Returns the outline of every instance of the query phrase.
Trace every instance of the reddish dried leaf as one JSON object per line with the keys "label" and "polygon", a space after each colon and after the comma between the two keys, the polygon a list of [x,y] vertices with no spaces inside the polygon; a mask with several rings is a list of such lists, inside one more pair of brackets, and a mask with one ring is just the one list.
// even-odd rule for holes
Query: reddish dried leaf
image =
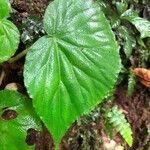
{"label": "reddish dried leaf", "polygon": [[134,74],[138,77],[140,82],[147,87],[150,87],[150,70],[142,68],[136,68],[132,70]]}

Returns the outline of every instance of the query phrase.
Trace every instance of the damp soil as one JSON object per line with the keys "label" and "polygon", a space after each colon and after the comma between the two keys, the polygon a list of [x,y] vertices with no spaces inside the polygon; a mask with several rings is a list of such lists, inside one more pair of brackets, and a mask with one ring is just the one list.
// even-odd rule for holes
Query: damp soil
{"label": "damp soil", "polygon": [[[150,88],[147,88],[139,83],[137,83],[136,88],[131,98],[127,96],[127,81],[123,80],[117,87],[114,95],[114,99],[113,104],[117,104],[123,111],[132,128],[133,134],[134,143],[132,148],[129,148],[125,142],[119,134],[114,134],[112,138],[116,144],[124,145],[125,150],[150,150],[150,138],[147,130],[150,126]],[[97,107],[92,113],[87,116],[84,116],[80,119],[76,121],[68,131],[62,140],[61,146],[61,150],[105,150],[104,145],[106,141],[109,141],[107,136],[105,133],[103,115],[103,107],[110,105],[106,99],[103,105]],[[32,21],[36,21],[33,18],[36,18],[36,20],[42,20],[44,11],[46,7],[50,1],[48,0],[34,0],[30,1],[26,0],[15,0],[11,1],[13,9],[13,13],[11,18],[13,22],[17,25],[21,33],[26,30],[27,30],[27,26],[22,26],[23,21],[28,19],[32,17]],[[10,64],[6,62],[2,66],[5,71],[5,77],[0,88],[0,89],[4,89],[7,84],[12,83],[17,83],[19,92],[23,93],[23,94],[27,95],[23,80],[23,75],[24,57],[22,59],[14,63]],[[42,131],[38,132],[33,129],[28,129],[27,134],[26,141],[28,145],[35,145],[35,150],[53,150],[54,147],[52,139],[46,128],[45,129],[44,124]],[[28,46],[29,46],[37,39],[33,39],[28,42],[20,42],[20,45],[16,54],[24,50]],[[15,115],[18,116],[14,112],[10,111],[3,115],[4,119],[8,119]],[[42,35],[43,34],[40,30],[39,34]],[[133,59],[138,59],[137,57]],[[111,149],[113,150],[113,145]]]}

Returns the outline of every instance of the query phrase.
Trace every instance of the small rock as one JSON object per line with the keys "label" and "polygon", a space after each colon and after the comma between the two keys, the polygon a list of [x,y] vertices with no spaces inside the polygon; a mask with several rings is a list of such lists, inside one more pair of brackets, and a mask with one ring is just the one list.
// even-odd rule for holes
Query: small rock
{"label": "small rock", "polygon": [[8,90],[18,91],[19,89],[19,87],[20,85],[16,83],[10,83],[6,85],[5,89]]}
{"label": "small rock", "polygon": [[117,143],[113,140],[111,140],[111,141],[103,144],[103,146],[104,150],[115,150],[116,144]]}
{"label": "small rock", "polygon": [[124,150],[124,147],[120,145],[119,145],[115,147],[115,150]]}

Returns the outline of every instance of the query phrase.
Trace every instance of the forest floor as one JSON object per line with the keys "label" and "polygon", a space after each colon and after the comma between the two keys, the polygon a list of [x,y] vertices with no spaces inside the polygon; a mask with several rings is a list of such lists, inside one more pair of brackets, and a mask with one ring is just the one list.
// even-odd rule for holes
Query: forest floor
{"label": "forest floor", "polygon": [[[119,146],[124,146],[126,150],[150,150],[150,138],[147,129],[150,128],[150,88],[146,87],[139,82],[136,85],[135,91],[131,97],[127,96],[127,78],[123,78],[121,82],[117,86],[115,91],[114,98],[113,102],[108,102],[107,98],[103,104],[103,105],[97,107],[92,113],[87,116],[83,116],[82,118],[75,122],[66,134],[62,141],[61,146],[61,150],[106,150],[114,150],[117,145],[119,150]],[[18,27],[21,33],[21,42],[18,50],[16,54],[20,53],[22,51],[32,44],[43,34],[42,29],[42,19],[45,9],[50,1],[46,0],[32,0],[32,2],[25,0],[13,0],[12,5],[13,9],[12,20]],[[118,105],[120,109],[124,112],[127,119],[131,125],[133,133],[134,144],[132,148],[129,148],[125,142],[119,134],[113,134],[112,140],[109,139],[105,132],[105,127],[103,115],[103,108],[107,105],[112,105],[112,103]],[[24,58],[21,59],[11,64],[7,63],[2,64],[6,74],[2,84],[1,89],[5,88],[6,85],[10,83],[17,83],[21,87],[20,90],[22,93],[26,94],[26,90],[24,86],[23,79],[23,74]],[[39,133],[33,130],[30,130],[27,137],[27,143],[30,145],[35,144],[36,150],[49,150],[53,149],[53,142],[47,130],[43,126],[43,130]],[[138,55],[134,55],[134,59],[138,61]]]}

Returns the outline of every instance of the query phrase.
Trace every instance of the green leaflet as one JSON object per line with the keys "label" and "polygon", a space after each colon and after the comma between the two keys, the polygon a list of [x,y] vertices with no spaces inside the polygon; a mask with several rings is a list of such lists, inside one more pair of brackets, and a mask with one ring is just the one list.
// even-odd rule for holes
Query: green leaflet
{"label": "green leaflet", "polygon": [[113,125],[113,126],[122,136],[128,144],[131,147],[133,143],[133,140],[131,127],[130,125],[125,118],[124,114],[119,110],[117,106],[115,106],[111,109],[108,109],[106,112],[106,117],[109,123]]}
{"label": "green leaflet", "polygon": [[117,10],[120,15],[126,11],[128,7],[128,3],[125,1],[120,1],[122,2],[117,2],[115,3],[116,5]]}
{"label": "green leaflet", "polygon": [[[24,97],[19,93],[17,92],[5,90],[4,91],[0,91],[0,133],[0,149],[3,150],[11,149],[12,150],[30,150],[35,148],[32,146],[28,146],[25,141],[27,133],[25,132],[30,128],[34,128],[38,130],[40,129],[40,121],[36,114],[35,113],[31,103],[31,100]],[[2,115],[4,111],[8,111],[6,110],[13,110],[17,112],[17,117],[14,119],[8,120],[4,120],[1,115]]]}
{"label": "green leaflet", "polygon": [[134,45],[135,47],[136,42],[134,38],[127,29],[126,27],[122,26],[121,25],[118,29],[120,37],[124,40],[123,46],[124,50],[125,53],[127,58],[129,58],[131,56]]}
{"label": "green leaflet", "polygon": [[9,11],[8,2],[5,0],[0,0],[0,63],[1,63],[7,60],[15,53],[18,46],[19,42],[20,35],[18,30],[16,26],[13,23],[6,19],[9,15]]}
{"label": "green leaflet", "polygon": [[143,38],[150,37],[150,22],[147,20],[137,16],[139,15],[131,9],[130,9],[128,10],[121,15],[122,19],[126,19],[127,20],[133,24],[141,34],[141,38]]}
{"label": "green leaflet", "polygon": [[116,81],[120,68],[119,48],[112,32],[109,24],[100,8],[97,4],[94,4],[92,0],[56,0],[49,4],[44,17],[44,27],[48,35],[41,38],[30,48],[26,58],[24,76],[25,80],[25,84],[31,97],[33,98],[33,104],[37,112],[51,133],[54,139],[54,141],[57,147],[65,133],[73,122],[82,115],[90,112],[98,104],[103,101],[104,97],[111,91]]}
{"label": "green leaflet", "polygon": [[4,18],[8,18],[9,17],[10,9],[9,1],[7,0],[0,0],[0,20]]}
{"label": "green leaflet", "polygon": [[135,75],[131,72],[133,71],[130,71],[128,77],[128,91],[127,92],[128,96],[130,96],[131,97],[135,89],[136,84],[136,80]]}

